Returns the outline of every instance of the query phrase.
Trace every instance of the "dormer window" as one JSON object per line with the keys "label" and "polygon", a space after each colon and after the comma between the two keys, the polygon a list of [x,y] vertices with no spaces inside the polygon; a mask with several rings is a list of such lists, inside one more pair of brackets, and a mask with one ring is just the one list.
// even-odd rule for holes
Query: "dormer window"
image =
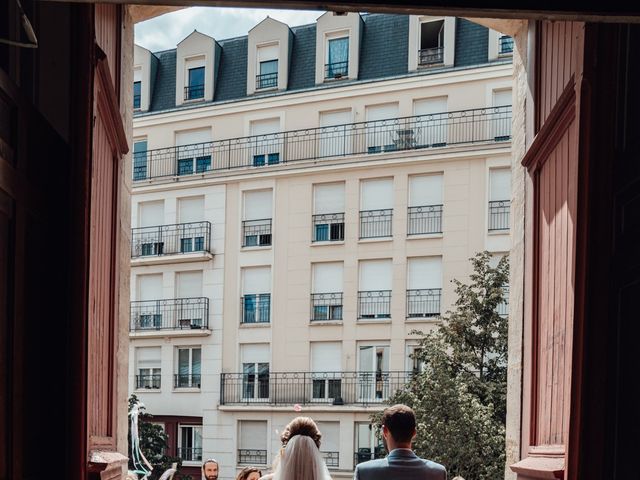
{"label": "dormer window", "polygon": [[342,36],[338,38],[328,38],[327,51],[327,61],[325,65],[325,79],[336,79],[348,77],[349,67],[349,36]]}
{"label": "dormer window", "polygon": [[514,42],[512,37],[507,35],[500,35],[499,40],[499,55],[512,55],[513,51],[513,46]]}
{"label": "dormer window", "polygon": [[141,81],[135,81],[133,85],[133,107],[136,111],[137,110],[141,108]]}
{"label": "dormer window", "polygon": [[423,66],[438,65],[444,63],[444,32],[445,24],[444,20],[437,20],[439,21],[424,22],[420,24],[420,47],[418,57],[418,65]]}
{"label": "dormer window", "polygon": [[273,45],[259,46],[257,49],[257,54],[256,56],[258,64],[256,79],[256,90],[263,89],[278,88],[278,69],[279,63],[278,59],[279,53],[279,44],[271,44]]}
{"label": "dormer window", "polygon": [[185,100],[198,100],[204,98],[205,82],[205,66],[200,66],[198,67],[188,68],[187,86],[185,86]]}

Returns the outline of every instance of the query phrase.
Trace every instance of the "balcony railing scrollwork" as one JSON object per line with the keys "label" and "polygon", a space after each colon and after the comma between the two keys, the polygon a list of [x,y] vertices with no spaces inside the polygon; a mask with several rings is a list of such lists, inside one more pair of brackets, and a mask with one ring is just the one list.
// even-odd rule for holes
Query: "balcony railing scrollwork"
{"label": "balcony railing scrollwork", "polygon": [[509,230],[510,226],[510,200],[501,200],[499,201],[489,201],[489,210],[488,231],[502,231]]}
{"label": "balcony railing scrollwork", "polygon": [[130,332],[136,332],[162,330],[197,330],[208,329],[209,299],[204,297],[165,299],[138,301],[132,301],[130,307]]}
{"label": "balcony railing scrollwork", "polygon": [[174,388],[201,388],[201,374],[174,374]]}
{"label": "balcony railing scrollwork", "polygon": [[433,234],[442,233],[442,223],[443,205],[438,205],[418,206],[408,207],[408,235]]}
{"label": "balcony railing scrollwork", "polygon": [[508,141],[511,137],[512,106],[505,105],[476,109],[471,109],[314,128],[284,131],[275,133],[220,140],[137,152],[133,164],[133,180],[137,182],[157,178],[167,178],[226,171],[238,168],[267,168],[299,161],[432,148],[470,144]]}
{"label": "balcony railing scrollwork", "polygon": [[267,465],[267,450],[247,449],[238,449],[238,464],[245,465]]}
{"label": "balcony railing scrollwork", "polygon": [[177,452],[179,457],[184,461],[202,462],[202,448],[194,448],[196,447],[191,448],[179,447]]}
{"label": "balcony railing scrollwork", "polygon": [[263,374],[259,379],[260,394],[256,395],[255,387],[256,375],[247,373],[221,373],[221,382],[220,405],[362,405],[381,404],[411,379],[412,372],[395,372],[383,371],[363,372],[352,371],[350,372],[271,372]]}
{"label": "balcony railing scrollwork", "polygon": [[432,288],[430,289],[413,289],[407,290],[407,318],[424,318],[437,317],[440,315],[441,305],[441,288]]}
{"label": "balcony railing scrollwork", "polygon": [[311,321],[323,321],[342,320],[343,306],[343,292],[338,293],[315,293],[311,294]]}
{"label": "balcony railing scrollwork", "polygon": [[438,46],[419,50],[418,55],[418,62],[420,66],[424,66],[442,64],[444,60],[444,46]]}
{"label": "balcony railing scrollwork", "polygon": [[211,223],[207,221],[134,228],[132,228],[131,253],[132,258],[181,254],[210,251]]}

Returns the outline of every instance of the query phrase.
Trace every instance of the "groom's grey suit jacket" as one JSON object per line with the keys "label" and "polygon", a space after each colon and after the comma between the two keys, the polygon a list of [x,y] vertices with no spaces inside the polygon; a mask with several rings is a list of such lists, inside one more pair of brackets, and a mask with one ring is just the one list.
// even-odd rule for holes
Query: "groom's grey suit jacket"
{"label": "groom's grey suit jacket", "polygon": [[411,450],[405,449],[394,449],[386,458],[368,461],[357,465],[354,474],[354,480],[443,480],[447,480],[447,476],[445,467],[437,463],[427,460],[422,459],[414,454]]}

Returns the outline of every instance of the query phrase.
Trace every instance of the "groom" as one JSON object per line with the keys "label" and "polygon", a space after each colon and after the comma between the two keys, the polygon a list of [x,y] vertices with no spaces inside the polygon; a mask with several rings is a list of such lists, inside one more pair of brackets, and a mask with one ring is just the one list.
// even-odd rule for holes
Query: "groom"
{"label": "groom", "polygon": [[386,480],[390,479],[397,480],[446,480],[447,476],[445,467],[432,461],[422,459],[414,454],[411,448],[411,444],[416,434],[416,422],[415,415],[412,409],[406,405],[398,404],[385,409],[382,418],[382,430],[384,442],[389,453],[386,458],[368,461],[357,465],[354,474],[354,480]]}

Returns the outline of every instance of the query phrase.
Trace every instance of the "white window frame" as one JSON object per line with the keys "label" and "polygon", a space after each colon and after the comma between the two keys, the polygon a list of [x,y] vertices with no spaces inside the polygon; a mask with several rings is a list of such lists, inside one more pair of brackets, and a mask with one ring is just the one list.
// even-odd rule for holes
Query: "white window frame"
{"label": "white window frame", "polygon": [[[195,438],[195,434],[198,430],[200,433],[200,459],[192,460],[183,460],[183,465],[195,465],[199,466],[202,462],[203,439],[202,434],[202,425],[184,424],[178,424],[178,439],[177,446],[178,444],[178,449],[182,449],[182,430],[189,428],[192,430],[191,437],[192,445],[196,444]],[[191,447],[193,450],[199,447],[196,447]]]}
{"label": "white window frame", "polygon": [[[175,363],[174,370],[176,375],[180,376],[180,351],[187,350],[189,351],[188,362],[188,375],[191,381],[187,383],[191,384],[191,388],[200,388],[202,375],[202,347],[198,345],[192,346],[182,346],[176,347]],[[200,350],[200,373],[194,373],[193,368],[193,350]],[[197,375],[201,378],[196,382],[194,381],[193,376]],[[189,388],[185,387],[179,386],[175,388]],[[197,387],[192,385],[197,384]]]}

